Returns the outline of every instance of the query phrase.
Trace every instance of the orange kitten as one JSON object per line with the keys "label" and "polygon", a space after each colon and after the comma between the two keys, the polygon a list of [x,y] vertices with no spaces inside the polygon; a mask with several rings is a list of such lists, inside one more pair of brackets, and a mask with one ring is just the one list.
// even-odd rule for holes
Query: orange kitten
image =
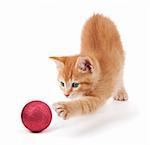
{"label": "orange kitten", "polygon": [[49,57],[56,62],[59,74],[58,75],[58,80],[60,88],[63,90],[65,96],[69,98],[74,98],[67,102],[60,102],[53,104],[53,107],[60,117],[67,119],[75,115],[80,114],[87,114],[93,112],[106,102],[106,100],[112,96],[116,100],[123,101],[128,99],[123,83],[123,73],[124,57],[124,53],[121,42],[120,37],[115,25],[111,20],[107,18],[102,15],[98,14],[94,15],[86,22],[82,32],[81,43],[81,50],[79,55],[72,56],[56,57]]}

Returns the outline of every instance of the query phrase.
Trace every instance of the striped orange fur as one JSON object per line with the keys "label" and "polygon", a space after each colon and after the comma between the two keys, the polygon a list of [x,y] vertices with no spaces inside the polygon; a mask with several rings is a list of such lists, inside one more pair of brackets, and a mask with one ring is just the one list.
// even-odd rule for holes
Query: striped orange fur
{"label": "striped orange fur", "polygon": [[67,119],[78,114],[87,114],[93,112],[106,102],[111,96],[115,99],[120,101],[128,99],[127,94],[124,87],[123,80],[124,53],[122,45],[119,34],[116,27],[112,21],[108,18],[102,15],[96,14],[89,18],[85,24],[82,31],[81,40],[81,50],[79,55],[58,57],[49,57],[56,62],[59,74],[58,75],[58,80],[61,88],[66,96],[72,100],[65,102],[56,102],[53,106],[58,115],[64,119]]}

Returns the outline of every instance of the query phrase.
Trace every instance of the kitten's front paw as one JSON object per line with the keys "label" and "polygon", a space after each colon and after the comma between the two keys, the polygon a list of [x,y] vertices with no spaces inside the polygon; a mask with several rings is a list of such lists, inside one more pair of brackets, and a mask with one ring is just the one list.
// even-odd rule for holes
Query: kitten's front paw
{"label": "kitten's front paw", "polygon": [[52,107],[53,107],[53,108],[56,112],[58,115],[59,116],[63,118],[65,120],[69,118],[70,116],[69,108],[68,107],[66,103],[64,102],[57,102],[59,103],[54,103]]}

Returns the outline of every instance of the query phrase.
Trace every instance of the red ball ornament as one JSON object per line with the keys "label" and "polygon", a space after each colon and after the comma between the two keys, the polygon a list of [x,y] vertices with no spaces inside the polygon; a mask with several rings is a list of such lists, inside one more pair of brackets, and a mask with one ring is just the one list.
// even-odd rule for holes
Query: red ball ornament
{"label": "red ball ornament", "polygon": [[50,107],[45,103],[41,101],[32,101],[28,103],[24,106],[24,107],[21,114],[21,118],[24,125],[24,126],[32,132],[36,132],[34,133],[40,132],[47,128],[50,124],[52,119],[52,113]]}

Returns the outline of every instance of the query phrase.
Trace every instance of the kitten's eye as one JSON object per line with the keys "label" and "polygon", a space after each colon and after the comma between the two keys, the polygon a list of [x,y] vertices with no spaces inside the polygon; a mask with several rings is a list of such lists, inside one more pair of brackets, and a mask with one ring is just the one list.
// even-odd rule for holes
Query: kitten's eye
{"label": "kitten's eye", "polygon": [[61,81],[60,83],[62,87],[63,86],[64,88],[64,82]]}
{"label": "kitten's eye", "polygon": [[73,82],[72,85],[73,88],[77,88],[79,85],[79,83]]}

